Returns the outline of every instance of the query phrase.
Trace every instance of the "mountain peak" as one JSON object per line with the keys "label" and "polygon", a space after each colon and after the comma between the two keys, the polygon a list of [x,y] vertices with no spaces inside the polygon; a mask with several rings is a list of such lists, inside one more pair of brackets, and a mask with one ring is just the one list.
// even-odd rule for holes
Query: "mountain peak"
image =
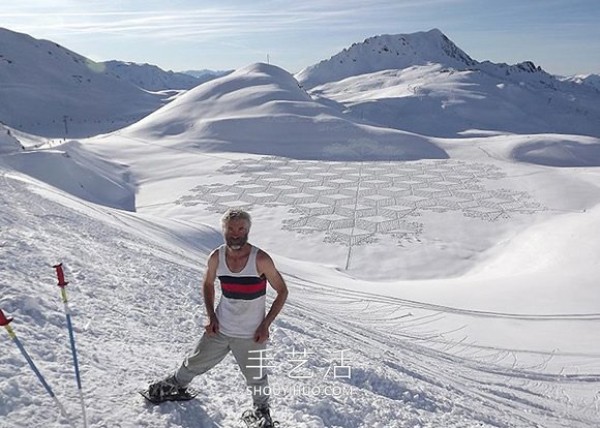
{"label": "mountain peak", "polygon": [[389,69],[397,69],[417,65],[423,65],[431,63],[438,63],[448,67],[461,68],[477,65],[477,61],[473,60],[438,29],[434,28],[428,31],[409,34],[386,35],[380,35],[368,38],[361,43],[356,43],[330,58],[315,65],[302,70],[296,77],[305,87],[312,87],[326,82],[340,80],[350,76],[374,72]]}

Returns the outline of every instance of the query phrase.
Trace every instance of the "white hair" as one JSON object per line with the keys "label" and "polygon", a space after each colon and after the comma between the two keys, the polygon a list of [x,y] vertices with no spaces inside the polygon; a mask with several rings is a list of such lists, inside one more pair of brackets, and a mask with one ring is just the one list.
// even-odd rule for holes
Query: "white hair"
{"label": "white hair", "polygon": [[221,218],[221,225],[224,230],[228,227],[227,226],[231,220],[239,220],[237,219],[245,220],[248,224],[248,228],[250,228],[252,222],[251,217],[249,213],[243,209],[239,208],[229,208],[223,215]]}

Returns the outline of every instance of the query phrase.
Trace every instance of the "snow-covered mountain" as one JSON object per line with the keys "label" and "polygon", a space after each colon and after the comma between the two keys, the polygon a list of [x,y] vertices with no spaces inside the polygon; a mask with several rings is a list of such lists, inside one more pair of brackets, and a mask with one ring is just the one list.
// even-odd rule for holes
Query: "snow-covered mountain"
{"label": "snow-covered mountain", "polygon": [[298,73],[295,77],[310,93],[326,102],[333,101],[341,104],[346,112],[357,118],[393,128],[407,130],[427,135],[454,136],[463,133],[525,132],[530,133],[552,132],[570,134],[600,135],[600,94],[586,86],[562,81],[529,62],[513,65],[474,61],[438,30],[413,34],[377,36],[366,40]]}
{"label": "snow-covered mountain", "polygon": [[[360,124],[343,117],[338,110],[316,102],[301,88],[291,74],[276,66],[264,64],[254,64],[197,87],[123,131],[124,135],[147,138],[159,138],[163,141],[182,140],[196,147],[200,145],[207,146],[212,150],[265,154],[284,154],[306,159],[322,158],[339,159],[401,159],[446,158],[445,151],[418,136],[399,131]],[[304,131],[307,127],[311,129],[311,139],[306,139]]]}
{"label": "snow-covered mountain", "polygon": [[77,137],[93,135],[121,128],[138,120],[165,103],[167,96],[163,94],[153,94],[109,74],[104,67],[53,42],[35,39],[27,35],[0,28],[0,121],[16,129],[50,137]]}
{"label": "snow-covered mountain", "polygon": [[192,88],[205,81],[195,77],[187,73],[181,73],[170,71],[166,71],[155,65],[147,64],[140,64],[136,63],[112,60],[100,63],[106,70],[110,74],[118,78],[131,83],[141,88],[151,91],[157,91],[173,89],[178,90]]}
{"label": "snow-covered mountain", "polygon": [[477,63],[460,49],[438,29],[434,29],[427,32],[420,32],[412,34],[382,35],[369,38],[361,43],[357,43],[328,59],[306,68],[296,75],[297,80],[306,88],[311,88],[324,83],[343,80],[348,77],[366,74],[378,71],[392,69],[401,69],[413,66],[426,65],[433,63],[443,64],[449,67],[462,68],[472,66]]}

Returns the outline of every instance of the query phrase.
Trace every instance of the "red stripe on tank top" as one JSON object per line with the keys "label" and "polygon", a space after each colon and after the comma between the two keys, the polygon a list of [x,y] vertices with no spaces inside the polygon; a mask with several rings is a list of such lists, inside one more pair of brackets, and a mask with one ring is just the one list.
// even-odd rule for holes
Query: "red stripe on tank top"
{"label": "red stripe on tank top", "polygon": [[249,294],[256,293],[262,291],[266,289],[266,280],[263,280],[256,284],[241,284],[233,283],[221,282],[221,286],[224,291],[236,293],[245,293]]}

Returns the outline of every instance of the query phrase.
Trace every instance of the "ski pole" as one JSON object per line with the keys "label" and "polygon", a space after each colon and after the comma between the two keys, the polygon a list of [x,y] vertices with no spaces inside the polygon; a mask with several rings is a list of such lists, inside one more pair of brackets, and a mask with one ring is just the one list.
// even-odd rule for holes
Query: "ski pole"
{"label": "ski pole", "polygon": [[87,418],[85,404],[82,389],[81,380],[76,349],[73,329],[72,325],[70,308],[69,308],[66,290],[66,285],[69,283],[65,281],[62,263],[59,264],[52,267],[56,270],[58,285],[61,290],[61,295],[64,305],[68,330],[69,331],[70,343],[78,391],[82,410],[84,428],[87,428]]}
{"label": "ski pole", "polygon": [[13,318],[6,318],[6,317],[0,308],[0,326],[3,326],[7,331],[11,339],[13,340],[35,374],[47,392],[53,400],[59,409],[60,413],[67,419],[71,427],[74,427],[69,415],[62,404],[55,395],[51,388],[41,373],[38,369],[13,330],[10,324],[13,320]]}

